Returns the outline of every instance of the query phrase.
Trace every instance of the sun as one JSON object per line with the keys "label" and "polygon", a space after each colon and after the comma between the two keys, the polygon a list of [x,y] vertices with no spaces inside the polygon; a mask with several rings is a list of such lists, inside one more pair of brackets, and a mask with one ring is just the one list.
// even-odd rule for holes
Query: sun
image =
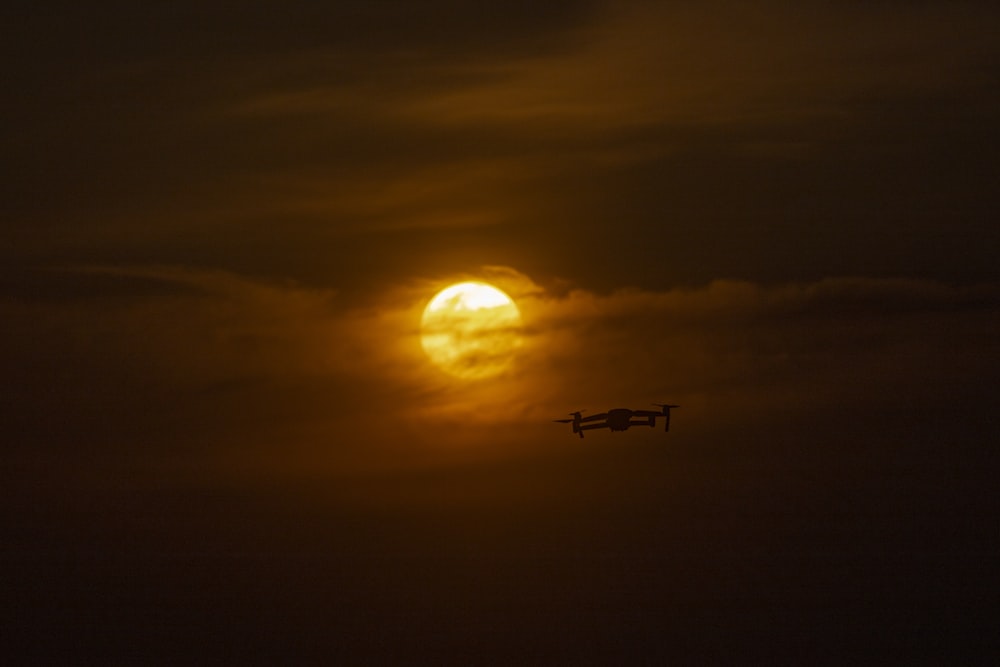
{"label": "sun", "polygon": [[495,376],[510,367],[520,340],[521,314],[514,301],[500,289],[482,282],[463,282],[449,286],[434,296],[423,311],[421,324],[423,349],[434,364],[451,375],[465,379],[477,379]]}

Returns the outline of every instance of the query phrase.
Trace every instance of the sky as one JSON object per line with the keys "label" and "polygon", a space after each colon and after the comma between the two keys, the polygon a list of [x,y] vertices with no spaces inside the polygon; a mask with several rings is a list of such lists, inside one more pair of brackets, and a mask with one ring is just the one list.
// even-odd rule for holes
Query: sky
{"label": "sky", "polygon": [[[997,651],[990,615],[996,613],[996,397],[1000,388],[1000,274],[997,269],[1000,147],[1000,9],[988,2],[573,2],[243,2],[239,8],[182,1],[167,4],[8,2],[0,11],[0,133],[5,175],[0,181],[0,439],[3,443],[3,654],[17,664],[360,662],[371,664],[836,663],[928,659],[945,663]],[[419,345],[422,309],[441,288],[466,280],[487,281],[512,296],[523,317],[519,348],[506,371],[489,379],[456,379],[432,365]],[[590,431],[582,441],[556,420],[575,410],[644,409],[654,402],[678,403],[670,430]]]}

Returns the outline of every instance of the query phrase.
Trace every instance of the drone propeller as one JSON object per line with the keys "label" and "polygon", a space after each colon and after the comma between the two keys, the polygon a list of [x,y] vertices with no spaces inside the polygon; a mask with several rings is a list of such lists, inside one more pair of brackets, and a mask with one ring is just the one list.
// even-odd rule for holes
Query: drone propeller
{"label": "drone propeller", "polygon": [[664,431],[667,432],[669,431],[670,423],[670,409],[675,408],[681,407],[679,405],[669,404],[665,404],[653,403],[652,405],[662,408],[664,420]]}
{"label": "drone propeller", "polygon": [[583,438],[583,432],[580,427],[580,423],[582,419],[582,410],[570,413],[569,414],[574,418],[570,419],[561,419],[553,420],[554,422],[563,423],[573,423],[573,432],[578,434],[580,438]]}
{"label": "drone propeller", "polygon": [[569,423],[580,420],[582,417],[583,410],[569,413],[574,419],[561,419],[553,420],[554,422],[563,423]]}

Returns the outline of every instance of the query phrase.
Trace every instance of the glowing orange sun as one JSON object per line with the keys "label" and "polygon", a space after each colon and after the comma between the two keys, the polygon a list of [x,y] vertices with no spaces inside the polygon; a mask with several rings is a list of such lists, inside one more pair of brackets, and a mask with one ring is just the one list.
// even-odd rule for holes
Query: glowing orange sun
{"label": "glowing orange sun", "polygon": [[433,297],[424,310],[421,323],[423,349],[434,364],[451,375],[466,379],[476,379],[494,376],[510,367],[520,340],[521,314],[515,303],[507,294],[493,286],[482,282],[463,282],[449,286]]}

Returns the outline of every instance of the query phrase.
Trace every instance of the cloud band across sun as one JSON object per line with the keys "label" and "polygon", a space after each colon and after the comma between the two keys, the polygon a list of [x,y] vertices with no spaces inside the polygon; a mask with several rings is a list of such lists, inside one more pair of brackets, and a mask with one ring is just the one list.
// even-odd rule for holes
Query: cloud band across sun
{"label": "cloud band across sun", "polygon": [[[857,409],[887,415],[976,404],[1000,376],[995,317],[1000,296],[992,287],[953,287],[930,281],[843,279],[771,287],[745,282],[716,282],[698,288],[658,291],[624,290],[603,295],[580,289],[554,295],[536,287],[517,297],[523,323],[516,362],[498,376],[469,384],[430,367],[421,344],[420,317],[433,292],[411,286],[385,293],[366,306],[348,305],[332,289],[264,282],[227,273],[164,269],[106,271],[100,290],[72,301],[8,300],[0,306],[4,318],[3,349],[19,351],[3,357],[3,372],[18,393],[9,394],[2,408],[13,452],[42,458],[81,451],[83,438],[93,454],[219,460],[223,466],[251,465],[251,459],[293,467],[404,465],[408,457],[464,441],[464,451],[498,452],[499,442],[536,442],[554,414],[581,408],[668,399],[685,405],[685,426],[692,434],[708,428],[751,428],[795,414],[824,417],[835,404],[838,417]],[[119,298],[107,299],[108,280],[121,286]],[[64,278],[79,282],[87,276],[67,273]]]}

